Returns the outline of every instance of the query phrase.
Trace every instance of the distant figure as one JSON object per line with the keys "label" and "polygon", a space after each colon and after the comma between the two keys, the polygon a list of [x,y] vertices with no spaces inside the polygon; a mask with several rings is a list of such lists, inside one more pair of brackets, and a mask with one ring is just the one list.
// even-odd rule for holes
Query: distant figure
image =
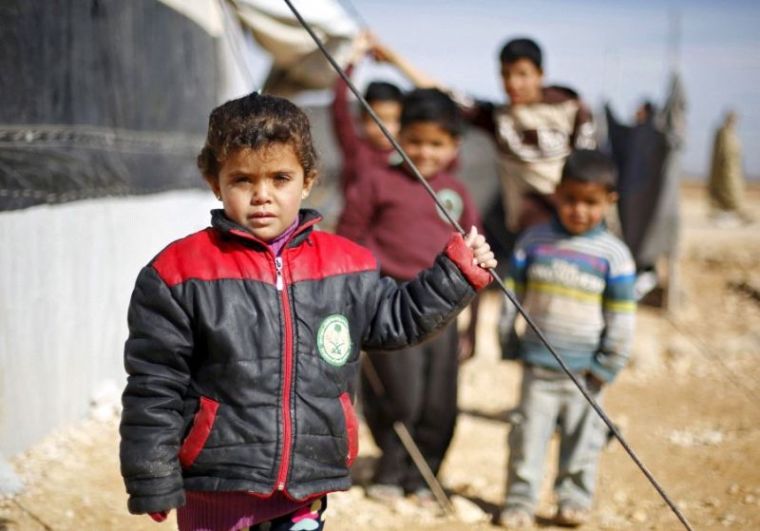
{"label": "distant figure", "polygon": [[744,178],[742,166],[742,157],[740,141],[736,131],[737,114],[730,110],[726,115],[722,124],[716,132],[713,149],[708,191],[715,221],[722,224],[733,224],[742,220],[743,216],[741,210],[744,191]]}
{"label": "distant figure", "polygon": [[[469,329],[459,337],[456,324],[440,325],[438,335],[422,345],[404,349],[400,356],[391,356],[382,349],[369,349],[367,370],[375,369],[386,391],[385,397],[377,395],[367,374],[362,374],[363,407],[367,423],[382,454],[367,492],[368,497],[391,504],[409,493],[421,504],[434,502],[432,494],[393,428],[394,420],[405,424],[433,472],[438,472],[453,436],[457,415],[457,381],[459,360],[470,357],[474,351],[476,316],[474,307]],[[403,285],[431,263],[448,238],[451,230],[449,222],[428,195],[425,189],[404,164],[397,163],[375,168],[350,188],[337,228],[337,233],[368,247],[379,260],[382,273]],[[450,169],[458,154],[460,139],[464,124],[457,105],[444,93],[436,89],[417,89],[406,95],[402,107],[399,142],[453,219],[467,229],[480,226],[479,216],[466,187],[451,174]]]}
{"label": "distant figure", "polygon": [[656,114],[657,109],[653,102],[646,100],[641,103],[635,112],[634,117],[635,125],[651,124],[654,119]]}
{"label": "distant figure", "polygon": [[[597,399],[627,362],[635,320],[634,282],[635,265],[627,246],[607,230],[603,219],[617,199],[615,169],[611,160],[597,150],[577,150],[566,161],[556,193],[557,215],[551,222],[529,228],[518,241],[511,262],[507,282],[567,365]],[[607,429],[543,343],[532,331],[528,330],[504,349],[524,364],[520,401],[510,431],[507,493],[505,507],[500,516],[501,524],[508,528],[531,527],[545,470],[546,454],[551,437],[558,429],[560,437],[558,472],[554,485],[558,503],[556,524],[575,527],[587,521],[595,489],[598,458],[605,441]],[[507,335],[511,332],[516,310],[509,304],[501,328]]]}

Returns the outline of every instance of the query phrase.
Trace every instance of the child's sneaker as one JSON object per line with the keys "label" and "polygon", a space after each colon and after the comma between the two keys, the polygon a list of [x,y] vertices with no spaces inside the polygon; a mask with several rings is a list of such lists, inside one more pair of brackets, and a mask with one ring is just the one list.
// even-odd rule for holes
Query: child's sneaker
{"label": "child's sneaker", "polygon": [[366,496],[371,499],[382,503],[391,505],[399,501],[404,498],[404,491],[400,486],[388,484],[381,484],[372,484],[366,488]]}
{"label": "child's sneaker", "polygon": [[508,529],[524,529],[533,527],[534,519],[533,515],[524,509],[514,508],[507,508],[502,511],[499,518],[500,524]]}
{"label": "child's sneaker", "polygon": [[572,527],[577,527],[583,525],[589,520],[590,514],[590,510],[568,505],[564,506],[560,506],[555,517],[555,523],[561,526]]}

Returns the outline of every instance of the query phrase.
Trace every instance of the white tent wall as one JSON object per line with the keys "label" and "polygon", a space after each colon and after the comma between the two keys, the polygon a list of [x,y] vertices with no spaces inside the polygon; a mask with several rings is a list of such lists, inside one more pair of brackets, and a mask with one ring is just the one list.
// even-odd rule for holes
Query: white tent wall
{"label": "white tent wall", "polygon": [[[3,458],[22,452],[54,430],[81,419],[89,413],[94,396],[108,390],[105,400],[118,400],[126,378],[123,366],[123,348],[127,335],[127,311],[129,299],[139,270],[168,243],[208,225],[209,211],[219,205],[205,188],[146,195],[95,199],[0,212],[0,392],[0,467]],[[158,0],[196,23],[216,40],[218,59],[217,100],[239,96],[253,89],[233,51],[218,0]],[[188,109],[193,112],[209,113],[210,109]],[[0,494],[4,487],[0,476]],[[198,150],[203,142],[199,135]]]}
{"label": "white tent wall", "polygon": [[[0,459],[20,453],[55,429],[86,416],[94,394],[106,387],[121,389],[125,381],[122,356],[127,332],[126,316],[129,299],[139,269],[171,241],[208,225],[210,209],[219,205],[207,190],[195,190],[90,200],[0,212],[0,356]],[[259,88],[259,80],[253,79],[246,51],[251,44],[251,27],[242,28],[234,15],[235,2],[223,4],[218,0],[157,0],[191,20],[217,40],[218,100],[223,101]],[[357,30],[335,0],[298,2],[308,19],[327,35],[337,35],[342,43]],[[292,19],[284,4],[271,0],[245,0],[248,22],[255,19],[253,12]],[[208,113],[211,109],[187,109],[192,112]],[[322,68],[334,76],[325,62]]]}
{"label": "white tent wall", "polygon": [[208,191],[196,190],[135,197],[92,200],[53,206],[43,206],[0,214],[0,349],[0,455],[8,456],[22,451],[51,431],[86,415],[93,394],[110,381],[122,389],[124,383],[123,346],[127,335],[126,314],[130,295],[139,270],[169,242],[208,225],[210,209],[218,205]]}

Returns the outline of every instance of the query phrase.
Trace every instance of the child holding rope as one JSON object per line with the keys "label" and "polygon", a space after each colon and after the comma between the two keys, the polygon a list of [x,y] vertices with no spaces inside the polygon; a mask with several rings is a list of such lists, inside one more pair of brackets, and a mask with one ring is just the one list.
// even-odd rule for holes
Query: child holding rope
{"label": "child holding rope", "polygon": [[[369,497],[393,504],[406,493],[413,494],[423,505],[432,502],[432,494],[392,427],[395,420],[406,426],[433,472],[438,472],[453,436],[457,413],[457,381],[459,361],[473,354],[477,315],[473,312],[468,330],[459,338],[456,323],[439,328],[440,334],[424,344],[406,349],[403,356],[391,357],[380,349],[370,349],[367,361],[377,373],[386,391],[385,396],[376,396],[371,381],[362,373],[362,389],[364,413],[373,436],[382,453],[371,486],[366,490]],[[404,164],[387,164],[367,172],[350,190],[337,227],[338,233],[367,246],[378,256],[382,272],[402,285],[433,262],[438,249],[448,238],[450,224],[429,198],[425,189]],[[436,89],[417,89],[406,95],[402,107],[399,143],[455,220],[464,226],[480,225],[479,216],[466,187],[451,174],[450,168],[457,156],[460,138],[464,124],[457,105],[444,93]]]}
{"label": "child holding rope", "polygon": [[130,334],[125,346],[125,365],[128,375],[121,422],[121,469],[129,496],[129,511],[161,521],[175,507],[180,530],[237,530],[264,525],[271,531],[322,529],[327,492],[350,488],[349,468],[357,453],[357,424],[352,405],[361,348],[396,350],[421,341],[447,325],[491,278],[483,268],[495,267],[495,260],[482,236],[473,231],[465,239],[454,233],[430,267],[404,285],[380,276],[371,252],[345,239],[316,230],[319,214],[299,207],[317,180],[316,161],[307,115],[287,100],[254,94],[223,104],[211,113],[207,141],[198,159],[199,169],[224,208],[212,212],[211,227],[170,244],[140,272],[130,304],[128,319]]}
{"label": "child holding rope", "polygon": [[[590,394],[600,401],[602,391],[626,363],[633,332],[635,313],[634,293],[635,265],[626,245],[607,231],[603,220],[607,211],[617,200],[614,163],[598,151],[577,150],[566,160],[556,192],[557,215],[551,222],[529,228],[518,242],[510,263],[508,283],[536,324],[572,371],[585,381]],[[559,468],[554,488],[558,500],[557,523],[566,526],[582,525],[588,518],[596,480],[597,461],[607,435],[607,428],[539,338],[529,328],[519,340],[515,356],[525,364],[520,399],[509,436],[509,455],[506,505],[501,515],[501,523],[510,529],[531,526],[542,480],[547,446],[556,428],[560,433]],[[515,310],[508,301],[507,322],[514,322]]]}

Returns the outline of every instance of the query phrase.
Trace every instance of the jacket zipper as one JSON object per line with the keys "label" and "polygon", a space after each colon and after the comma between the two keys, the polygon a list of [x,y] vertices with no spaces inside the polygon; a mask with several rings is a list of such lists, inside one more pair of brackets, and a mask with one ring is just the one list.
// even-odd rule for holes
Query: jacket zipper
{"label": "jacket zipper", "polygon": [[[276,490],[284,491],[290,458],[290,450],[292,435],[290,408],[290,389],[292,385],[292,359],[293,355],[292,336],[292,321],[289,302],[283,273],[283,262],[281,257],[275,257],[274,261],[276,273],[276,288],[279,292],[283,309],[285,330],[284,345],[285,349],[284,368],[284,378],[282,398],[283,436],[282,457],[276,480]],[[229,232],[247,240],[251,240],[266,248],[266,243],[261,241],[249,233],[233,227]],[[317,224],[321,217],[306,222],[296,229],[289,241],[310,227]]]}
{"label": "jacket zipper", "polygon": [[283,442],[281,462],[277,477],[277,490],[284,491],[290,458],[290,449],[292,434],[290,407],[290,393],[292,382],[292,325],[290,307],[284,280],[282,257],[275,257],[276,281],[276,288],[280,293],[284,317],[285,334],[284,339],[284,379],[282,391]]}

